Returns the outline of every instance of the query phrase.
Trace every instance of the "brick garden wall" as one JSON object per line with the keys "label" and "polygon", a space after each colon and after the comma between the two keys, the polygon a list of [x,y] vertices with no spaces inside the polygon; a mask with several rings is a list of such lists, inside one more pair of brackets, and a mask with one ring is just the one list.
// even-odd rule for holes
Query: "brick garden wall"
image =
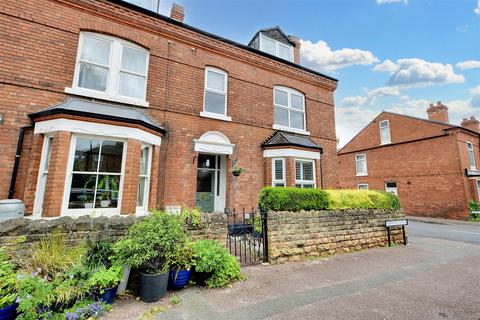
{"label": "brick garden wall", "polygon": [[[24,258],[28,257],[35,241],[48,234],[56,233],[64,235],[67,241],[72,244],[79,243],[90,239],[94,239],[101,235],[111,237],[115,240],[120,238],[126,234],[129,227],[135,223],[139,218],[132,216],[125,216],[103,217],[92,218],[88,216],[83,216],[76,219],[69,217],[63,217],[56,219],[33,220],[25,218],[21,219],[16,219],[0,222],[0,248],[5,247],[6,251],[13,254],[14,257]],[[217,240],[222,243],[226,243],[227,227],[225,214],[211,214],[202,216],[202,221],[198,227],[193,229],[189,227],[188,231],[190,240],[209,239]]]}
{"label": "brick garden wall", "polygon": [[[403,212],[357,209],[356,210],[324,211],[278,212],[269,212],[268,217],[269,258],[271,263],[281,263],[286,261],[299,260],[312,256],[326,256],[338,253],[345,253],[375,247],[385,246],[388,242],[385,220],[405,218]],[[401,228],[394,228],[392,232],[395,242],[403,242]]]}

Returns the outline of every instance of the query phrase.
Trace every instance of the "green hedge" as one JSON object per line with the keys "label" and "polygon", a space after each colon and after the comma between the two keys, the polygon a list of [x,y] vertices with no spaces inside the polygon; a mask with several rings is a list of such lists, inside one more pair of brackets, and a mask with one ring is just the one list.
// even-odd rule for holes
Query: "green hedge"
{"label": "green hedge", "polygon": [[363,190],[331,190],[311,189],[267,187],[261,191],[259,202],[260,206],[269,210],[281,211],[319,210],[356,209],[377,209],[396,210],[400,209],[400,203],[398,199],[395,195],[383,191]]}

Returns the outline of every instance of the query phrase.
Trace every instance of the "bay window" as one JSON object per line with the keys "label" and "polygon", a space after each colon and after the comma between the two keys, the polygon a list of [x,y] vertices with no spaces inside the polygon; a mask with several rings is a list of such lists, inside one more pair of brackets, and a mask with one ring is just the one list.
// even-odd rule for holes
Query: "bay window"
{"label": "bay window", "polygon": [[141,151],[140,164],[140,169],[138,181],[137,196],[137,202],[136,204],[137,208],[137,212],[142,211],[144,212],[148,210],[148,194],[150,181],[151,159],[152,148],[148,145],[142,145]]}
{"label": "bay window", "polygon": [[146,106],[146,90],[149,54],[148,51],[138,45],[113,37],[101,34],[86,32],[82,32],[80,35],[76,66],[73,87],[65,89],[65,92],[97,98]]}
{"label": "bay window", "polygon": [[304,95],[293,89],[285,87],[274,87],[274,128],[277,129],[302,133],[306,133],[305,102]]}
{"label": "bay window", "polygon": [[105,139],[93,137],[74,136],[72,141],[74,146],[70,157],[68,181],[66,191],[68,202],[67,206],[68,210],[74,210],[73,212],[84,209],[94,209],[115,211],[119,210],[121,195],[121,186],[124,169],[124,142],[111,139]]}
{"label": "bay window", "polygon": [[286,185],[285,163],[285,159],[283,158],[273,158],[272,161],[272,186],[277,187],[285,187]]}
{"label": "bay window", "polygon": [[299,188],[315,188],[315,166],[313,160],[303,160],[295,159],[295,186]]}

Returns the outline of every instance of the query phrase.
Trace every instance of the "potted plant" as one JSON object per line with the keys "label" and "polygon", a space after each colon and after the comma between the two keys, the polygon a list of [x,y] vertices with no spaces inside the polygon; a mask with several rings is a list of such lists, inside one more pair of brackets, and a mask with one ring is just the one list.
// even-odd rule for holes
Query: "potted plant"
{"label": "potted plant", "polygon": [[190,279],[192,271],[192,267],[194,266],[194,261],[195,257],[192,249],[190,245],[187,245],[179,249],[175,257],[172,258],[170,262],[169,285],[169,289],[180,289],[185,287],[188,283]]}
{"label": "potted plant", "polygon": [[109,268],[103,266],[98,269],[89,277],[88,282],[89,287],[93,289],[94,296],[98,297],[100,301],[104,302],[108,304],[113,304],[115,298],[118,285],[123,275],[123,271],[121,266],[114,265]]}
{"label": "potted plant", "polygon": [[106,175],[99,179],[97,187],[97,192],[100,191],[99,200],[100,198],[100,206],[103,208],[108,208],[111,202],[112,195],[114,192],[118,192],[119,187],[117,181],[117,180]]}
{"label": "potted plant", "polygon": [[159,211],[155,211],[145,218],[132,226],[126,236],[114,245],[114,250],[117,261],[121,264],[127,264],[140,271],[140,283],[139,290],[140,298],[146,302],[153,302],[157,301],[165,295],[168,283],[168,270],[169,264],[177,255],[179,250],[187,244],[187,234],[184,225],[184,223],[179,215],[172,215]]}
{"label": "potted plant", "polygon": [[234,176],[239,177],[241,173],[246,171],[245,169],[241,167],[236,164],[234,164],[231,168],[230,170]]}
{"label": "potted plant", "polygon": [[108,208],[109,207],[111,202],[109,198],[109,195],[105,193],[101,193],[99,197],[100,201],[100,207],[104,208]]}
{"label": "potted plant", "polygon": [[16,301],[17,297],[16,286],[16,272],[15,272],[12,264],[8,262],[4,253],[0,248],[0,320],[12,320],[16,318],[17,314],[17,309],[18,305]]}

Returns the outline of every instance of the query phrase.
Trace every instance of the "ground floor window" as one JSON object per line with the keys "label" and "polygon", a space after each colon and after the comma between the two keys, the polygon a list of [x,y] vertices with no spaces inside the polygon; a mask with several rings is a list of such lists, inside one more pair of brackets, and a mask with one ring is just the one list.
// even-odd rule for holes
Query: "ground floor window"
{"label": "ground floor window", "polygon": [[285,159],[283,158],[273,158],[272,161],[272,186],[277,187],[285,187],[286,185],[285,163]]}
{"label": "ground floor window", "polygon": [[385,191],[387,192],[394,193],[392,194],[398,195],[397,187],[397,183],[395,182],[385,182]]}
{"label": "ground floor window", "polygon": [[295,182],[295,186],[299,188],[315,188],[315,165],[313,160],[295,159],[295,175],[296,177]]}
{"label": "ground floor window", "polygon": [[369,185],[367,184],[358,184],[357,188],[360,190],[367,190],[369,189]]}
{"label": "ground floor window", "polygon": [[68,196],[68,209],[118,208],[121,192],[120,187],[123,174],[124,150],[124,141],[98,138],[94,137],[74,136],[73,141],[74,146],[73,153],[70,157],[69,170],[69,174],[70,180],[66,192]]}
{"label": "ground floor window", "polygon": [[44,143],[40,165],[39,172],[37,188],[37,194],[34,206],[34,214],[37,216],[42,215],[44,202],[46,185],[47,181],[48,171],[50,161],[52,144],[53,138],[45,135]]}
{"label": "ground floor window", "polygon": [[477,192],[477,200],[480,201],[480,179],[478,179],[476,180]]}
{"label": "ground floor window", "polygon": [[141,151],[140,164],[140,169],[138,182],[137,195],[137,210],[141,210],[145,211],[148,210],[148,193],[150,181],[151,161],[151,151],[152,149],[150,145],[142,145]]}

